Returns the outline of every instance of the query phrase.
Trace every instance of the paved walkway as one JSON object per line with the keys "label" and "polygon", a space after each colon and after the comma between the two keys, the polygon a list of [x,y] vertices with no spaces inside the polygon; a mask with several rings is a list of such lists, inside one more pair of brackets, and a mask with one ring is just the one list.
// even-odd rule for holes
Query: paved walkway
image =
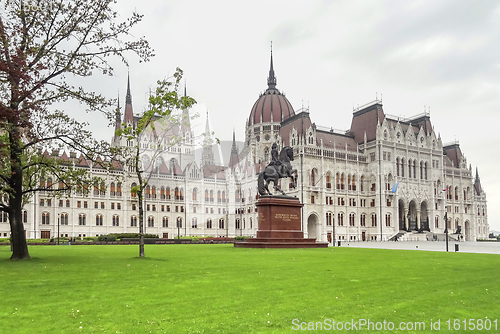
{"label": "paved walkway", "polygon": [[[394,249],[414,250],[437,251],[446,251],[446,245],[445,241],[409,241],[393,242],[389,241],[383,242],[377,242],[342,242],[341,247],[373,248]],[[448,247],[450,252],[455,252],[455,245],[458,244],[459,252],[476,253],[481,253],[500,254],[500,242],[461,242],[449,241]]]}

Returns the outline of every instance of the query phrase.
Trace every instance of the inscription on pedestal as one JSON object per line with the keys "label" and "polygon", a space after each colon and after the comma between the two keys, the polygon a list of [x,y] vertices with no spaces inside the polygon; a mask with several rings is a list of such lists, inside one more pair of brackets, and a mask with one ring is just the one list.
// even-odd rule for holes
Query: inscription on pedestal
{"label": "inscription on pedestal", "polygon": [[294,214],[290,214],[276,213],[274,217],[275,219],[279,219],[283,221],[289,222],[293,220],[297,220],[299,219],[298,215]]}

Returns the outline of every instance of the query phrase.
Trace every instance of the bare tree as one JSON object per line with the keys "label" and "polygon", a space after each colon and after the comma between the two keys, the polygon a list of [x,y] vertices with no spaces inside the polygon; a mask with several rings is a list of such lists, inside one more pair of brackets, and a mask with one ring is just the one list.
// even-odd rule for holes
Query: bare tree
{"label": "bare tree", "polygon": [[94,141],[85,128],[86,124],[71,119],[62,111],[50,110],[51,105],[74,99],[86,105],[89,111],[103,112],[111,122],[115,114],[111,107],[114,101],[88,89],[71,85],[66,76],[87,77],[99,73],[112,76],[113,69],[108,61],[109,57],[115,56],[127,63],[124,54],[129,51],[139,56],[140,61],[148,61],[153,54],[145,38],[130,39],[130,29],[142,20],[142,16],[135,13],[123,22],[117,22],[117,13],[112,8],[115,0],[7,0],[1,3],[0,13],[0,193],[7,194],[8,200],[0,203],[0,209],[9,213],[13,253],[11,259],[30,259],[22,219],[23,202],[27,201],[32,193],[47,187],[40,187],[37,179],[47,174],[55,175],[66,184],[66,190],[70,188],[72,178],[83,176],[80,171],[63,168],[60,160],[45,157],[38,151],[40,147],[50,148],[67,147],[80,152],[87,158],[99,161],[96,156],[110,152],[108,143]]}
{"label": "bare tree", "polygon": [[[170,77],[157,82],[156,92],[149,99],[149,107],[135,123],[125,124],[115,132],[118,137],[125,137],[131,146],[122,147],[121,155],[124,164],[130,167],[138,180],[138,184],[131,189],[132,193],[138,198],[139,218],[139,232],[140,236],[139,251],[139,257],[145,257],[144,246],[144,192],[152,176],[157,172],[160,155],[185,138],[182,133],[182,125],[190,121],[188,115],[181,111],[186,110],[196,103],[194,99],[185,95],[180,96],[179,87],[183,73],[182,69],[177,68],[175,73]],[[147,151],[148,159],[142,159]]]}

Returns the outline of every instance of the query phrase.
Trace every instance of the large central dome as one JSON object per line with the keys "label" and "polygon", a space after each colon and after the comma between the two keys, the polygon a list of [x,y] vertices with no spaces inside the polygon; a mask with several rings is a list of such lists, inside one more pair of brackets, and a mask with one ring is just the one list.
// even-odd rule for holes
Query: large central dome
{"label": "large central dome", "polygon": [[271,52],[271,59],[267,90],[260,96],[254,104],[251,111],[247,126],[251,126],[256,124],[273,122],[275,123],[279,123],[295,115],[295,113],[291,104],[288,100],[276,87],[276,83],[277,81],[274,72],[273,65],[272,50]]}

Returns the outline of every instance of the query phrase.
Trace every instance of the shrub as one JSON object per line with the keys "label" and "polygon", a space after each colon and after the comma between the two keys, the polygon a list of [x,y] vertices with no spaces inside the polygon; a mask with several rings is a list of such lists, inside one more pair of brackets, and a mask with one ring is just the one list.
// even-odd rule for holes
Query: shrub
{"label": "shrub", "polygon": [[101,235],[97,237],[97,241],[107,242],[112,241],[116,241],[117,239],[116,235],[114,234],[111,234],[107,235]]}
{"label": "shrub", "polygon": [[[111,234],[117,237],[116,238],[116,239],[129,238],[138,238],[140,237],[139,233],[114,233],[116,234]],[[144,238],[158,238],[158,235],[152,234],[144,234]]]}

